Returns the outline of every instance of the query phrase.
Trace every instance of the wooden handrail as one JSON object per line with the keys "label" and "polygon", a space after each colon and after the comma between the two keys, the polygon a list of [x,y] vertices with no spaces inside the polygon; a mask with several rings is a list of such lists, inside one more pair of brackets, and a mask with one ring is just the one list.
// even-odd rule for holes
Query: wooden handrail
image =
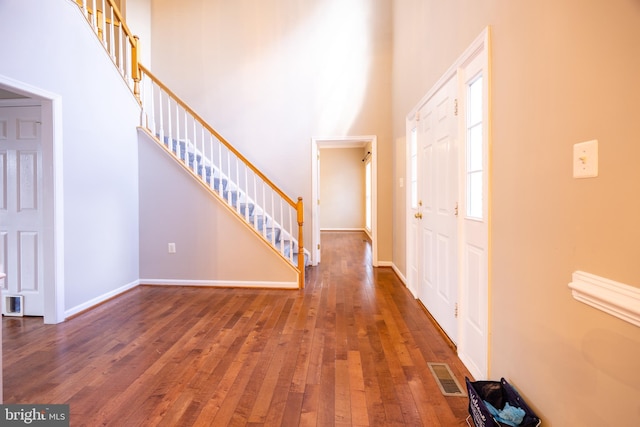
{"label": "wooden handrail", "polygon": [[[85,16],[91,15],[95,15],[95,19],[88,19],[94,25],[99,39],[105,44],[104,26],[108,24],[116,27],[120,27],[124,35],[124,39],[126,39],[131,47],[130,57],[131,79],[133,82],[132,90],[138,102],[141,102],[139,84],[140,80],[139,55],[139,38],[132,33],[123,18],[122,14],[116,4],[111,0],[93,0],[94,10],[87,5],[88,0],[75,0],[76,4],[85,11]],[[112,10],[110,16],[105,16],[104,11],[99,9],[96,2],[101,1],[103,6]],[[124,68],[120,69],[124,72]]]}
{"label": "wooden handrail", "polygon": [[[122,15],[118,8],[113,2],[112,0],[105,0],[109,5],[112,9],[116,18],[117,18],[118,22],[113,23],[110,19],[106,19],[106,23],[112,24],[118,26],[122,25],[123,31],[128,35],[130,40],[133,39],[134,36],[126,24],[126,23],[122,17]],[[85,7],[82,0],[76,0],[76,3],[81,7]],[[89,14],[93,15],[94,11],[87,6],[86,9]],[[96,8],[99,13],[104,12]],[[133,42],[129,41],[132,45],[133,48]]]}
{"label": "wooden handrail", "polygon": [[[188,105],[145,67],[139,63],[139,38],[133,34],[125,22],[119,9],[112,0],[90,0],[94,7],[94,11],[87,6],[88,0],[75,0],[79,7],[84,10],[84,14],[96,31],[102,43],[107,43],[104,32],[104,28],[107,24],[112,26],[110,40],[113,41],[113,26],[118,26],[131,46],[130,56],[131,78],[133,82],[132,90],[138,101],[142,104],[142,100],[140,96],[140,83],[143,72],[156,85],[165,92],[197,122],[220,142],[231,153],[259,178],[268,187],[291,207],[296,211],[298,227],[298,263],[297,267],[299,280],[298,286],[300,289],[304,288],[305,261],[303,239],[303,222],[304,212],[302,198],[298,198],[297,203],[286,194],[214,129]],[[104,9],[111,7],[111,13],[109,17],[105,16],[103,10],[98,9],[98,1],[100,1]],[[128,80],[121,65],[120,70],[124,77]],[[93,15],[90,20],[88,15]],[[113,59],[113,50],[111,55]]]}
{"label": "wooden handrail", "polygon": [[181,99],[145,67],[141,64],[138,65],[141,71],[152,79],[154,83],[167,93],[183,108],[190,114],[208,131],[213,135],[228,149],[254,172],[258,176],[266,183],[283,199],[292,207],[297,208],[297,203],[287,195],[268,178],[255,166],[216,131],[212,127]]}

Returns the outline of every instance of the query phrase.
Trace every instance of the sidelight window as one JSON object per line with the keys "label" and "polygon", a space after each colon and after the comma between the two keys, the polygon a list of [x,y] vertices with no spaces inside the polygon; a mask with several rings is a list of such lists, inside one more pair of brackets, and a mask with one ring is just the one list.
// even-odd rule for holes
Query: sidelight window
{"label": "sidelight window", "polygon": [[466,130],[467,134],[466,161],[466,192],[466,214],[468,218],[483,219],[483,181],[484,177],[483,162],[483,113],[482,109],[483,101],[482,96],[483,80],[482,73],[473,79],[467,86],[467,105]]}

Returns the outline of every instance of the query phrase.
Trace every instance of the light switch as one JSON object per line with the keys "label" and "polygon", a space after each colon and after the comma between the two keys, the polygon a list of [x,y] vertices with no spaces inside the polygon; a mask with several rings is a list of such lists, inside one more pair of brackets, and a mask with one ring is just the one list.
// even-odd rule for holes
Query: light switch
{"label": "light switch", "polygon": [[574,144],[573,153],[573,178],[581,178],[598,177],[598,140],[592,140],[585,142]]}

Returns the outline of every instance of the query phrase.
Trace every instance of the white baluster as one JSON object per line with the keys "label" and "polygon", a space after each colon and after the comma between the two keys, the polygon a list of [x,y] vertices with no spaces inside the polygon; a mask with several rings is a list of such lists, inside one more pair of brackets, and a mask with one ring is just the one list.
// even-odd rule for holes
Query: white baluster
{"label": "white baluster", "polygon": [[[274,221],[275,219],[275,212],[274,197],[274,193],[272,190],[271,201],[271,210],[272,214],[271,217]],[[271,239],[272,241],[272,245],[275,246],[275,233],[272,233]]]}
{"label": "white baluster", "polygon": [[105,0],[101,0],[101,4],[102,10],[101,18],[102,22],[101,21],[102,29],[102,35],[101,40],[104,46],[107,46],[106,27],[106,17]]}
{"label": "white baluster", "polygon": [[245,188],[244,193],[247,197],[245,197],[245,218],[248,222],[249,212],[249,205],[248,207],[249,199],[248,197],[249,193],[248,168],[247,165],[245,163],[244,168],[245,173],[244,180],[244,184]]}
{"label": "white baluster", "polygon": [[205,181],[206,183],[206,175],[205,164],[206,166],[205,157],[206,150],[205,147],[205,131],[204,126],[201,125],[201,153],[200,151],[201,158],[200,165],[201,163],[201,168],[199,174]]}
{"label": "white baluster", "polygon": [[170,148],[171,146],[171,142],[173,137],[172,128],[171,107],[171,100],[170,96],[167,96],[167,122],[168,130],[167,141]]}
{"label": "white baluster", "polygon": [[[229,150],[225,150],[227,151],[227,178],[230,182],[231,176],[231,162],[230,157],[231,159],[231,153]],[[227,198],[229,203],[230,203],[231,191],[229,190],[227,194],[228,194]],[[232,183],[228,182],[228,186],[229,185]]]}
{"label": "white baluster", "polygon": [[[180,106],[176,101],[176,132],[175,136],[176,146],[175,153],[174,153],[179,159],[179,145],[178,143],[180,135],[180,114],[179,110]],[[172,142],[171,148],[172,152],[174,150],[173,145],[173,140]]]}
{"label": "white baluster", "polygon": [[163,110],[163,91],[159,90],[158,93],[158,114],[159,128],[158,132],[160,141],[164,143],[164,135]]}
{"label": "white baluster", "polygon": [[263,236],[266,236],[267,216],[267,211],[266,190],[266,186],[263,180],[262,183],[262,205],[261,203],[263,210],[262,214],[263,216],[263,231],[262,229]]}
{"label": "white baluster", "polygon": [[254,205],[253,224],[254,228],[257,228],[257,211],[258,205],[257,207],[258,202],[257,187],[257,176],[254,172],[253,175],[253,181],[254,191],[253,193]]}
{"label": "white baluster", "polygon": [[223,176],[222,171],[222,144],[216,138],[216,142],[218,149],[218,168],[219,172],[220,184],[219,191],[221,195],[223,194],[222,181]]}
{"label": "white baluster", "polygon": [[193,157],[193,164],[192,166],[197,173],[197,167],[196,152],[197,142],[196,121],[194,117],[192,117],[193,123],[193,142],[192,147],[194,159]]}
{"label": "white baluster", "polygon": [[94,1],[93,15],[92,13],[91,19],[91,23],[96,34],[98,33],[98,25],[97,14],[97,10],[95,2]]}
{"label": "white baluster", "polygon": [[146,99],[144,87],[145,89],[147,82],[147,78],[145,74],[141,74],[141,86],[143,89],[140,94],[141,98],[141,105],[142,105],[140,117],[140,126],[143,127],[147,127],[146,124]]}
{"label": "white baluster", "polygon": [[123,54],[123,28],[122,24],[118,27],[117,34],[118,34],[117,45],[118,68],[120,73],[124,78],[126,75],[124,71],[124,66],[123,61],[124,63]]}
{"label": "white baluster", "polygon": [[86,0],[82,0],[82,5],[83,13],[86,19],[89,20],[88,13],[87,2]]}
{"label": "white baluster", "polygon": [[235,178],[236,190],[237,194],[236,201],[236,207],[235,205],[236,210],[239,210],[240,197],[239,172],[239,159],[236,155],[235,160],[235,173],[236,171]]}
{"label": "white baluster", "polygon": [[[284,225],[284,218],[283,205],[282,203],[283,201],[281,197],[279,198],[280,202],[280,209],[279,207],[280,213],[280,220],[281,234],[282,236]],[[283,253],[283,239],[281,238],[279,244],[280,242],[280,252]]]}
{"label": "white baluster", "polygon": [[289,235],[290,235],[288,240],[289,250],[289,260],[293,262],[293,255],[292,257],[293,251],[292,243],[293,241],[293,230],[292,213],[292,209],[290,205],[288,209],[289,215],[289,220],[288,231]]}
{"label": "white baluster", "polygon": [[209,146],[211,155],[210,160],[210,169],[211,167],[210,176],[210,186],[214,185],[214,165],[213,144],[213,136],[210,132],[209,137]]}
{"label": "white baluster", "polygon": [[150,130],[155,137],[156,133],[155,111],[154,102],[154,85],[150,83],[149,88],[149,92],[150,90],[149,97],[150,101],[149,112],[151,119],[149,126]]}
{"label": "white baluster", "polygon": [[184,151],[185,149],[184,156],[184,163],[188,165],[187,143],[189,137],[188,136],[189,129],[188,128],[188,114],[186,108],[184,108],[184,128],[185,132],[184,137]]}
{"label": "white baluster", "polygon": [[111,23],[109,27],[109,48],[110,55],[113,60],[117,65],[117,62],[115,54],[114,31],[116,17],[115,16],[113,7],[110,6],[109,9],[110,9]]}

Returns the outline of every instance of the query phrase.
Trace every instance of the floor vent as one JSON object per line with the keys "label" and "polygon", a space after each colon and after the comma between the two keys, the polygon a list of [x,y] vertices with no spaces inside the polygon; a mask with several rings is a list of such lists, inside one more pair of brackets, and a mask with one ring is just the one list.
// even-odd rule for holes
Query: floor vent
{"label": "floor vent", "polygon": [[428,365],[443,395],[448,396],[457,396],[464,397],[466,394],[454,376],[447,363],[433,363],[429,362]]}

